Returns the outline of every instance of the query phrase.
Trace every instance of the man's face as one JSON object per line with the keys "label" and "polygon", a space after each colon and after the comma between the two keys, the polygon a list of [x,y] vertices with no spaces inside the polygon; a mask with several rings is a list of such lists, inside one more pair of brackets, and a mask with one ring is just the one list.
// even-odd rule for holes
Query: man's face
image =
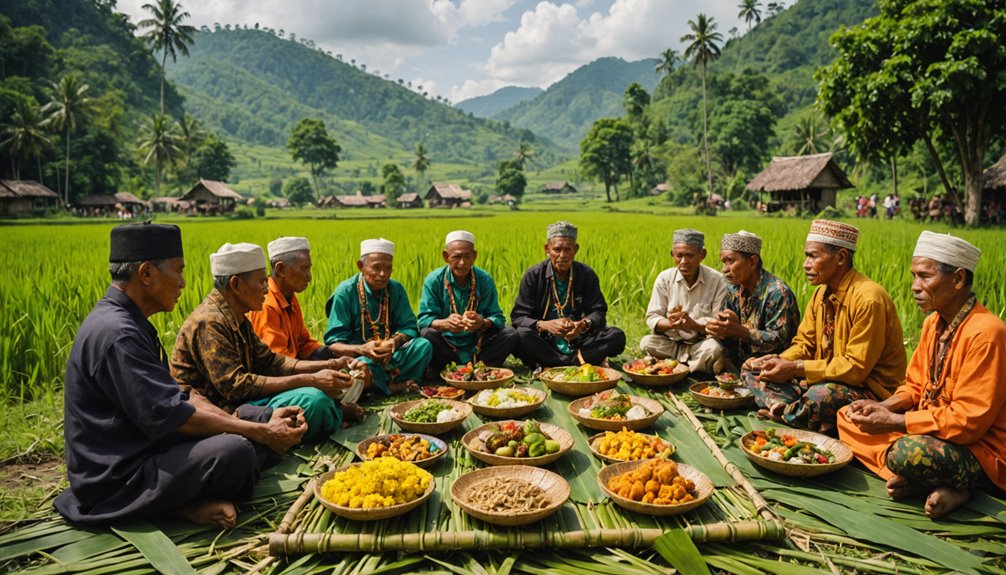
{"label": "man's face", "polygon": [[672,256],[679,271],[685,276],[689,278],[693,277],[697,272],[701,263],[705,258],[707,253],[705,249],[691,244],[679,243],[672,246]]}
{"label": "man's face", "polygon": [[358,268],[361,272],[365,281],[371,290],[378,291],[383,290],[388,284],[391,278],[393,267],[393,256],[382,253],[372,253],[367,255],[363,261],[357,261]]}
{"label": "man's face", "polygon": [[833,252],[831,246],[818,242],[805,242],[805,255],[804,270],[810,284],[815,286],[828,284],[839,272],[847,259],[848,253],[844,248],[837,248]]}
{"label": "man's face", "polygon": [[474,247],[470,242],[460,240],[449,243],[443,253],[444,260],[450,268],[453,276],[462,278],[467,277],[471,270],[477,257],[477,252]]}
{"label": "man's face", "polygon": [[553,237],[544,245],[546,254],[555,270],[564,274],[570,270],[576,254],[578,251],[578,245],[574,239],[566,237]]}
{"label": "man's face", "polygon": [[242,305],[253,311],[257,311],[261,310],[268,290],[268,284],[266,270],[264,268],[246,273],[230,277],[230,287]]}
{"label": "man's face", "polygon": [[176,305],[182,290],[186,285],[183,275],[185,265],[183,256],[165,260],[163,266],[163,272],[158,266],[149,264],[145,272],[145,279],[149,284],[152,297],[159,305],[161,311],[172,311]]}
{"label": "man's face", "polygon": [[720,258],[724,278],[730,285],[742,285],[748,283],[754,277],[757,272],[756,260],[754,256],[731,250],[720,250]]}
{"label": "man's face", "polygon": [[280,263],[282,269],[278,270],[282,283],[293,290],[296,293],[301,293],[307,288],[312,279],[312,261],[309,251],[299,251],[297,256],[289,265],[285,263]]}
{"label": "man's face", "polygon": [[942,309],[948,302],[953,300],[963,286],[963,277],[960,273],[948,274],[940,271],[938,264],[934,260],[923,257],[912,257],[911,272],[913,279],[911,287],[915,301],[921,310],[928,313]]}

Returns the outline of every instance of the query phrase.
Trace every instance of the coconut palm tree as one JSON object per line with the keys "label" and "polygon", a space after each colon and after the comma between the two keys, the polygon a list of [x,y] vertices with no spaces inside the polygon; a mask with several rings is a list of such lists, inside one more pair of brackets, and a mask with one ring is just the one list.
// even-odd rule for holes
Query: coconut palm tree
{"label": "coconut palm tree", "polygon": [[526,164],[530,164],[535,153],[534,149],[527,143],[522,141],[519,144],[514,156],[520,167],[523,170]]}
{"label": "coconut palm tree", "polygon": [[137,145],[140,152],[144,154],[143,163],[148,165],[152,160],[155,164],[155,189],[159,195],[160,189],[161,175],[164,167],[178,161],[182,156],[184,143],[177,124],[169,117],[163,114],[155,114],[146,121],[142,129],[142,135]]}
{"label": "coconut palm tree", "polygon": [[702,82],[703,114],[703,145],[707,170],[707,193],[712,194],[712,182],[711,163],[708,145],[708,126],[706,76],[706,68],[708,63],[717,60],[720,54],[720,45],[723,41],[721,33],[716,32],[717,25],[714,19],[700,12],[695,19],[688,22],[691,32],[681,37],[680,41],[688,43],[684,54],[685,59],[700,67]]}
{"label": "coconut palm tree", "polygon": [[70,169],[70,144],[71,136],[86,120],[93,107],[93,100],[87,96],[89,85],[82,83],[79,77],[72,72],[62,77],[58,84],[50,84],[53,93],[52,99],[43,109],[43,113],[50,113],[51,122],[55,129],[62,131],[65,136],[65,175],[64,204],[69,203],[70,185],[69,175]]}
{"label": "coconut palm tree", "polygon": [[673,48],[667,48],[658,57],[658,63],[655,68],[656,73],[670,74],[676,65],[681,60],[678,54]]}
{"label": "coconut palm tree", "polygon": [[743,0],[739,6],[740,10],[738,17],[743,19],[746,23],[750,32],[752,25],[752,19],[757,24],[759,24],[761,20],[761,14],[760,10],[761,4],[759,0]]}
{"label": "coconut palm tree", "polygon": [[431,165],[427,151],[422,143],[416,145],[413,168],[417,173],[417,190],[421,190],[422,181],[424,175]]}
{"label": "coconut palm tree", "polygon": [[164,91],[166,58],[170,55],[175,63],[178,53],[189,56],[188,46],[194,43],[193,35],[196,29],[192,26],[182,24],[182,21],[190,17],[188,12],[183,11],[181,4],[173,0],[158,0],[156,4],[145,4],[141,7],[151,13],[152,17],[139,22],[139,28],[151,28],[143,37],[154,50],[161,52],[162,56],[160,97],[160,113],[164,114]]}
{"label": "coconut palm tree", "polygon": [[794,127],[793,132],[794,147],[797,147],[797,155],[812,154],[816,154],[827,150],[831,147],[827,139],[829,132],[828,127],[821,122],[817,116],[810,115],[800,119]]}
{"label": "coconut palm tree", "polygon": [[30,159],[34,157],[37,162],[38,180],[42,182],[41,159],[42,152],[50,145],[50,141],[46,134],[48,119],[40,107],[33,100],[19,99],[9,122],[0,133],[0,147],[7,149],[13,161],[17,158],[17,163],[13,168],[14,179],[21,179],[20,168],[22,159]]}

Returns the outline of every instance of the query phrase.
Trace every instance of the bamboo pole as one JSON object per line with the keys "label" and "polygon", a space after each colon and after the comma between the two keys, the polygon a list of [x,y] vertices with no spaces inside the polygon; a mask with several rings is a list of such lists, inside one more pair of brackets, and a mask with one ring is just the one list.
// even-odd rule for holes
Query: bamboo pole
{"label": "bamboo pole", "polygon": [[[496,550],[503,549],[613,547],[646,548],[666,531],[661,529],[628,528],[624,529],[610,529],[580,530],[563,533],[544,530],[524,530],[510,529],[503,531],[428,532],[378,535],[374,534],[296,533],[272,533],[269,537],[270,554],[276,556],[328,552],[353,552],[376,553],[394,551],[411,551]],[[785,528],[779,520],[691,525],[683,529],[696,543],[780,540],[785,538]]]}
{"label": "bamboo pole", "polygon": [[686,405],[673,393],[665,394],[674,404],[676,408],[691,424],[700,437],[709,449],[711,453],[750,498],[757,512],[766,520],[780,520],[779,516],[775,513],[762,495],[755,489],[736,465],[727,459],[713,439],[709,435],[700,422]]}

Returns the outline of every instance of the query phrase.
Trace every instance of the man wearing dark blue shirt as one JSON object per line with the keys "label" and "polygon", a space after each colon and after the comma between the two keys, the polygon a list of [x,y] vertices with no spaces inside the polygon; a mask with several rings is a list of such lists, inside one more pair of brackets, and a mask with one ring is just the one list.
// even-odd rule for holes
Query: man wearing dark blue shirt
{"label": "man wearing dark blue shirt", "polygon": [[184,267],[180,230],[175,226],[140,224],[116,227],[111,231],[110,270],[113,282],[80,327],[67,364],[64,429],[67,471],[70,487],[56,498],[53,506],[70,521],[93,524],[170,514],[203,524],[233,527],[237,516],[234,500],[248,497],[270,449],[281,454],[297,443],[307,428],[300,409],[242,406],[235,418],[196,393],[185,393],[171,377],[156,330],[147,318],[156,313],[173,310],[185,282],[182,275]]}

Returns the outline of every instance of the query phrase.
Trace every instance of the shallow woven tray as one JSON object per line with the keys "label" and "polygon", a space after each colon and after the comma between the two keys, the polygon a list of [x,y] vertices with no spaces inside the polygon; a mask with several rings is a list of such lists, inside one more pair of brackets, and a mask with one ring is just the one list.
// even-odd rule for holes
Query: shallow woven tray
{"label": "shallow woven tray", "polygon": [[[572,435],[564,429],[555,425],[547,423],[540,423],[541,430],[550,438],[560,442],[560,448],[558,452],[537,457],[506,457],[480,451],[482,443],[479,439],[479,434],[486,429],[496,427],[504,422],[495,422],[482,425],[466,433],[462,438],[462,443],[472,456],[490,465],[497,466],[524,465],[536,467],[546,465],[557,460],[573,447],[574,441]],[[523,426],[523,421],[516,421]]]}
{"label": "shallow woven tray", "polygon": [[[465,402],[443,399],[425,399],[414,400],[395,405],[390,410],[390,417],[405,431],[435,435],[448,432],[461,424],[472,412],[471,405]],[[408,410],[426,401],[440,401],[452,407],[462,414],[461,418],[442,423],[419,423],[406,421],[401,418]]]}
{"label": "shallow woven tray", "polygon": [[632,404],[641,406],[649,412],[649,416],[638,419],[616,421],[582,416],[578,412],[591,397],[580,398],[569,403],[567,409],[570,415],[582,425],[590,429],[602,431],[620,431],[621,429],[638,430],[651,426],[664,412],[664,407],[658,402],[652,399],[635,396],[629,396]]}
{"label": "shallow woven tray", "polygon": [[445,370],[440,373],[441,379],[448,385],[467,391],[475,391],[507,386],[514,378],[514,372],[506,368],[497,368],[489,366],[493,369],[498,369],[509,374],[499,379],[493,380],[458,381],[446,378],[447,371]]}
{"label": "shallow woven tray", "polygon": [[680,475],[692,481],[695,485],[696,498],[690,502],[678,505],[660,505],[638,502],[618,495],[608,489],[607,484],[612,478],[623,473],[632,471],[649,460],[639,460],[613,464],[605,467],[598,475],[597,480],[600,487],[616,504],[626,509],[646,515],[667,516],[680,514],[695,509],[707,501],[715,489],[710,479],[698,470],[688,465],[678,464],[678,471]]}
{"label": "shallow woven tray", "polygon": [[552,368],[544,370],[539,374],[538,378],[550,389],[555,392],[573,396],[579,396],[590,395],[605,390],[613,388],[617,385],[621,378],[622,374],[618,371],[610,368],[598,367],[598,369],[603,371],[607,376],[604,380],[596,382],[577,382],[557,381],[549,378],[549,375],[555,370],[561,370],[567,368]]}
{"label": "shallow woven tray", "polygon": [[527,405],[505,408],[498,408],[479,405],[473,402],[474,397],[467,399],[475,413],[489,417],[496,418],[512,419],[525,416],[536,410],[545,402],[547,395],[543,391],[532,388],[515,388],[522,392],[540,397],[538,402]]}
{"label": "shallow woven tray", "polygon": [[[404,433],[398,435],[414,435],[426,440],[432,445],[436,445],[438,450],[432,457],[419,461],[410,462],[422,468],[427,468],[431,467],[448,452],[447,443],[431,435],[420,434]],[[361,460],[366,461],[373,459],[367,455],[367,450],[371,444],[391,434],[385,434],[368,438],[358,443],[356,450],[356,454]]]}
{"label": "shallow woven tray", "polygon": [[314,487],[314,494],[321,505],[336,515],[349,519],[363,521],[372,521],[390,518],[405,514],[414,509],[430,498],[436,488],[435,478],[431,479],[428,487],[422,495],[413,501],[388,507],[360,509],[335,505],[324,498],[321,494],[324,483],[333,477],[336,473],[360,464],[356,463],[347,465],[325,473],[318,477]]}
{"label": "shallow woven tray", "polygon": [[775,461],[751,452],[748,447],[754,440],[754,431],[750,432],[741,437],[742,451],[753,463],[771,471],[784,475],[796,477],[810,477],[825,474],[842,468],[852,460],[853,454],[849,448],[838,440],[825,435],[803,430],[783,428],[777,428],[777,433],[792,435],[801,441],[812,442],[822,449],[831,452],[836,458],[835,463],[823,464],[795,464]]}
{"label": "shallow woven tray", "polygon": [[[451,487],[451,495],[454,501],[469,514],[488,523],[503,526],[515,526],[528,524],[545,518],[555,513],[563,505],[570,495],[570,487],[567,481],[559,475],[545,469],[520,465],[483,468],[465,474],[458,478]],[[468,490],[484,481],[496,478],[515,478],[524,480],[543,489],[550,501],[547,507],[535,511],[518,513],[485,511],[473,506],[468,498]]]}
{"label": "shallow woven tray", "polygon": [[[604,432],[588,437],[588,446],[592,453],[599,459],[607,463],[620,463],[626,461],[640,461],[638,460],[625,460],[612,457],[605,455],[598,451],[595,444],[606,435]],[[648,434],[642,434],[648,437],[656,437],[661,440],[667,445],[668,449],[665,454],[656,456],[659,457],[670,458],[676,452],[676,448],[673,443],[654,435]],[[649,460],[654,458],[645,458]]]}
{"label": "shallow woven tray", "polygon": [[623,372],[629,380],[643,386],[656,387],[673,385],[686,379],[690,372],[687,365],[679,363],[675,368],[672,374],[656,375],[640,374],[631,372],[623,368]]}
{"label": "shallow woven tray", "polygon": [[729,398],[708,396],[700,392],[706,388],[717,383],[713,381],[704,381],[689,386],[689,392],[696,402],[703,406],[715,409],[735,409],[745,407],[754,403],[754,396],[747,388],[739,387],[734,390],[739,394],[747,394]]}

